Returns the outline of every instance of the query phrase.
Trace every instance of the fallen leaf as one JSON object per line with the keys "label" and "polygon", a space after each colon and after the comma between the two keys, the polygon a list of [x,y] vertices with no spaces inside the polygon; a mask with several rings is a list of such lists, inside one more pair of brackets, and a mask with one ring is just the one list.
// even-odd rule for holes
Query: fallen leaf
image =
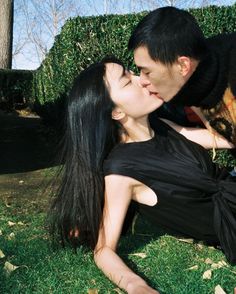
{"label": "fallen leaf", "polygon": [[188,243],[189,244],[193,244],[194,240],[189,238],[179,239],[180,238],[176,239],[181,242]]}
{"label": "fallen leaf", "polygon": [[12,231],[12,233],[10,233],[7,237],[8,240],[12,240],[15,239],[15,235]]}
{"label": "fallen leaf", "polygon": [[217,262],[219,263],[212,263],[211,268],[216,269],[224,267],[227,267],[228,266],[226,262],[222,260],[222,261]]}
{"label": "fallen leaf", "polygon": [[213,262],[210,258],[206,258],[204,262],[207,264],[213,264]]}
{"label": "fallen leaf", "polygon": [[25,226],[23,225],[26,225],[22,222],[20,221],[16,223],[19,225]]}
{"label": "fallen leaf", "polygon": [[96,289],[89,289],[88,292],[88,294],[98,294],[98,290]]}
{"label": "fallen leaf", "polygon": [[145,253],[135,253],[131,254],[128,254],[132,256],[137,256],[142,258],[146,258],[147,256],[147,254]]}
{"label": "fallen leaf", "polygon": [[5,256],[5,255],[1,249],[0,251],[0,259],[4,258]]}
{"label": "fallen leaf", "polygon": [[198,249],[202,250],[204,247],[202,244],[197,244]]}
{"label": "fallen leaf", "polygon": [[20,267],[18,266],[16,266],[12,264],[11,263],[6,261],[4,265],[4,270],[5,270],[7,274],[9,274],[18,268]]}
{"label": "fallen leaf", "polygon": [[190,270],[197,270],[198,269],[198,265],[195,265],[189,268],[187,269]]}
{"label": "fallen leaf", "polygon": [[204,272],[202,278],[205,279],[211,279],[212,275],[212,270],[208,270]]}
{"label": "fallen leaf", "polygon": [[222,288],[220,285],[217,285],[215,288],[215,294],[226,294],[226,293]]}
{"label": "fallen leaf", "polygon": [[0,236],[3,235],[2,230],[0,230]]}
{"label": "fallen leaf", "polygon": [[7,208],[11,207],[11,205],[5,201],[5,205]]}
{"label": "fallen leaf", "polygon": [[15,225],[17,223],[11,222],[13,221],[8,221],[8,224],[10,227]]}

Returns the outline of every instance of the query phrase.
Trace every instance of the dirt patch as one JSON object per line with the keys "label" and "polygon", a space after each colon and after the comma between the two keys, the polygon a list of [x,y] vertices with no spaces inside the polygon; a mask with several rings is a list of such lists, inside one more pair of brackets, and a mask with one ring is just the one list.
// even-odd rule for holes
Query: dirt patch
{"label": "dirt patch", "polygon": [[4,202],[6,206],[15,206],[15,213],[27,213],[27,211],[32,209],[35,213],[47,210],[49,201],[49,197],[51,197],[51,184],[55,176],[57,148],[55,137],[53,140],[48,127],[43,124],[41,118],[31,113],[7,113],[0,110],[0,199]]}
{"label": "dirt patch", "polygon": [[32,114],[23,116],[16,113],[6,113],[0,110],[0,174],[14,173],[31,171],[50,167],[57,165],[55,160],[58,151],[56,141],[51,139],[52,137],[49,132],[49,128],[44,125],[40,117]]}
{"label": "dirt patch", "polygon": [[22,173],[12,174],[0,175],[0,199],[4,202],[6,206],[14,206],[20,213],[28,212],[28,210],[34,210],[35,212],[39,212],[47,210],[48,205],[50,198],[52,195],[52,184],[54,180],[54,170],[38,170],[36,171]]}

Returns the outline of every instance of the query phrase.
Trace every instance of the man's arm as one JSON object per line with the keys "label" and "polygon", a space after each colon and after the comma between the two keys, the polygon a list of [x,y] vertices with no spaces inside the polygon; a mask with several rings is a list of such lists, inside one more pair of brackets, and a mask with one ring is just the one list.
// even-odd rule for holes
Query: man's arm
{"label": "man's arm", "polygon": [[234,148],[234,145],[211,129],[197,128],[190,127],[186,127],[178,125],[173,122],[168,120],[162,119],[165,122],[171,127],[184,136],[188,139],[203,146],[204,148],[209,149],[214,148],[225,149],[229,149]]}

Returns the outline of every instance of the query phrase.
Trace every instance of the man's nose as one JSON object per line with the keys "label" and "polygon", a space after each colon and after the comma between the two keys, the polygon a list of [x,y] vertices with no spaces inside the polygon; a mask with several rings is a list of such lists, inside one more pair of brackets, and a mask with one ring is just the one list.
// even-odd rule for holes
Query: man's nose
{"label": "man's nose", "polygon": [[147,77],[146,75],[141,72],[140,73],[140,78],[139,82],[142,87],[145,87],[149,85],[150,83],[150,82]]}

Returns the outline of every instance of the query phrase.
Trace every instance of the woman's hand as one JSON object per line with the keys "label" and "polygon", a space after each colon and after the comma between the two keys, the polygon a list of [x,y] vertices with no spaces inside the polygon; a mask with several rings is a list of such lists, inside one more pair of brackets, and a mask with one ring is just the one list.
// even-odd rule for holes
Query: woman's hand
{"label": "woman's hand", "polygon": [[127,293],[130,294],[159,294],[159,292],[158,291],[153,289],[146,284],[140,285],[131,284],[127,286]]}
{"label": "woman's hand", "polygon": [[121,288],[125,290],[129,294],[158,294],[158,291],[155,290],[148,286],[146,282],[129,268],[118,255],[116,251],[117,244],[119,240],[123,224],[133,193],[133,180],[128,177],[117,175],[109,175],[105,177],[105,195],[103,219],[103,226],[100,227],[98,241],[94,253],[94,260],[98,267],[103,271],[106,276]]}

